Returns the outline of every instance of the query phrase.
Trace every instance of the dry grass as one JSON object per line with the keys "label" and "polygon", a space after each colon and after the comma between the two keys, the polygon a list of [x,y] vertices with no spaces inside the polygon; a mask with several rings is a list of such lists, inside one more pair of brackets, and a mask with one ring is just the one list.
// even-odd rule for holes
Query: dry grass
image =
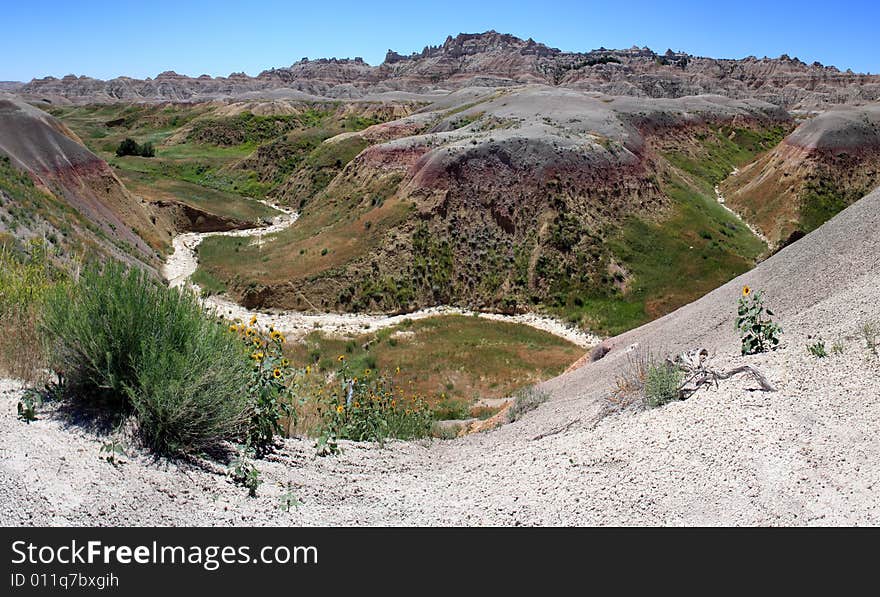
{"label": "dry grass", "polygon": [[657,358],[650,349],[638,347],[626,353],[626,361],[620,368],[615,376],[614,385],[607,399],[613,408],[623,410],[642,403],[646,384],[650,369],[657,363]]}
{"label": "dry grass", "polygon": [[37,333],[38,315],[37,309],[31,305],[14,305],[0,315],[0,328],[3,332],[0,336],[0,376],[10,377],[19,379],[30,385],[35,386],[46,382],[48,377],[46,356]]}

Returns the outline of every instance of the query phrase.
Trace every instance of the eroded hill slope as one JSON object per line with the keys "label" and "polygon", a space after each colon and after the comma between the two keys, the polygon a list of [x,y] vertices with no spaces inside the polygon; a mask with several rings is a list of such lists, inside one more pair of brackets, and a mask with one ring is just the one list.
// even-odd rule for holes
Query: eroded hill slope
{"label": "eroded hill slope", "polygon": [[791,242],[819,226],[841,210],[880,185],[880,105],[871,104],[860,107],[847,107],[830,110],[803,123],[777,147],[735,176],[730,177],[721,187],[731,206],[763,231],[774,244]]}
{"label": "eroded hill slope", "polygon": [[3,197],[1,230],[17,238],[43,237],[49,240],[61,253],[93,250],[127,260],[134,259],[153,266],[158,264],[157,253],[167,245],[168,235],[159,229],[152,213],[126,190],[107,163],[85,148],[74,133],[58,120],[38,109],[10,97],[0,96],[0,154],[3,158],[0,175],[0,191]]}

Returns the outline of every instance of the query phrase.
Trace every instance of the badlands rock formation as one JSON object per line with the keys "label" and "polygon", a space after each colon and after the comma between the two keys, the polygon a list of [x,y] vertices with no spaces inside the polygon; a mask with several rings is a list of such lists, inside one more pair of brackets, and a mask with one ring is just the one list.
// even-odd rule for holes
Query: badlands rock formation
{"label": "badlands rock formation", "polygon": [[660,55],[645,47],[622,50],[600,49],[582,53],[567,53],[537,42],[491,31],[479,34],[461,34],[406,57],[390,50],[382,65],[370,66],[361,59],[303,59],[287,67],[267,70],[253,77],[238,72],[225,77],[189,77],[170,71],[145,80],[120,77],[105,82],[84,76],[47,77],[33,80],[18,90],[32,98],[75,102],[157,100],[188,101],[245,96],[249,94],[299,97],[361,98],[389,92],[430,92],[476,86],[506,86],[539,83],[619,95],[668,98],[704,94],[720,94],[735,98],[756,98],[789,108],[806,108],[880,99],[880,77],[839,71],[836,67],[811,64],[784,55],[778,58],[715,59],[668,51]]}

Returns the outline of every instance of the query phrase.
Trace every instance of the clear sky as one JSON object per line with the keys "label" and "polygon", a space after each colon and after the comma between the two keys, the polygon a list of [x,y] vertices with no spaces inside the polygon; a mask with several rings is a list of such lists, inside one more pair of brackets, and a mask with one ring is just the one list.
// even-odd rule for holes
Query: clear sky
{"label": "clear sky", "polygon": [[105,79],[125,75],[141,78],[171,69],[186,75],[225,75],[239,70],[254,75],[267,68],[287,66],[303,57],[362,57],[371,64],[380,63],[389,47],[403,54],[441,43],[447,35],[493,29],[570,51],[646,45],[661,52],[669,48],[711,57],[738,58],[750,55],[776,57],[784,53],[808,62],[817,61],[860,72],[880,73],[880,50],[877,45],[880,4],[877,0],[738,0],[734,2],[675,0],[538,1],[450,0],[392,2],[329,0],[290,1],[174,0],[47,0],[31,1],[1,0],[0,16],[0,80],[27,80],[48,75],[83,74]]}

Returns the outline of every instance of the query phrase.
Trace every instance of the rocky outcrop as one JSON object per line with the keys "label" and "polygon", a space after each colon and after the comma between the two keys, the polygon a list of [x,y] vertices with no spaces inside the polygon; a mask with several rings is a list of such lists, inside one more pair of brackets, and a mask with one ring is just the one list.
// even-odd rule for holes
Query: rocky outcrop
{"label": "rocky outcrop", "polygon": [[504,86],[539,83],[619,95],[666,98],[705,94],[718,94],[741,99],[756,98],[789,108],[805,109],[880,99],[880,76],[859,74],[816,63],[809,64],[784,55],[778,58],[712,59],[669,50],[661,55],[647,48],[612,50],[603,48],[587,52],[563,52],[532,40],[490,31],[478,34],[461,34],[407,56],[389,50],[382,65],[372,66],[359,59],[303,59],[290,66],[263,71],[254,78],[238,72],[225,77],[187,77],[170,71],[144,80],[121,77],[107,81],[69,75],[59,79],[53,77],[37,78],[17,90],[31,98],[77,102],[149,100],[191,101],[245,96],[359,98],[382,92],[401,91],[421,93],[475,86]]}

